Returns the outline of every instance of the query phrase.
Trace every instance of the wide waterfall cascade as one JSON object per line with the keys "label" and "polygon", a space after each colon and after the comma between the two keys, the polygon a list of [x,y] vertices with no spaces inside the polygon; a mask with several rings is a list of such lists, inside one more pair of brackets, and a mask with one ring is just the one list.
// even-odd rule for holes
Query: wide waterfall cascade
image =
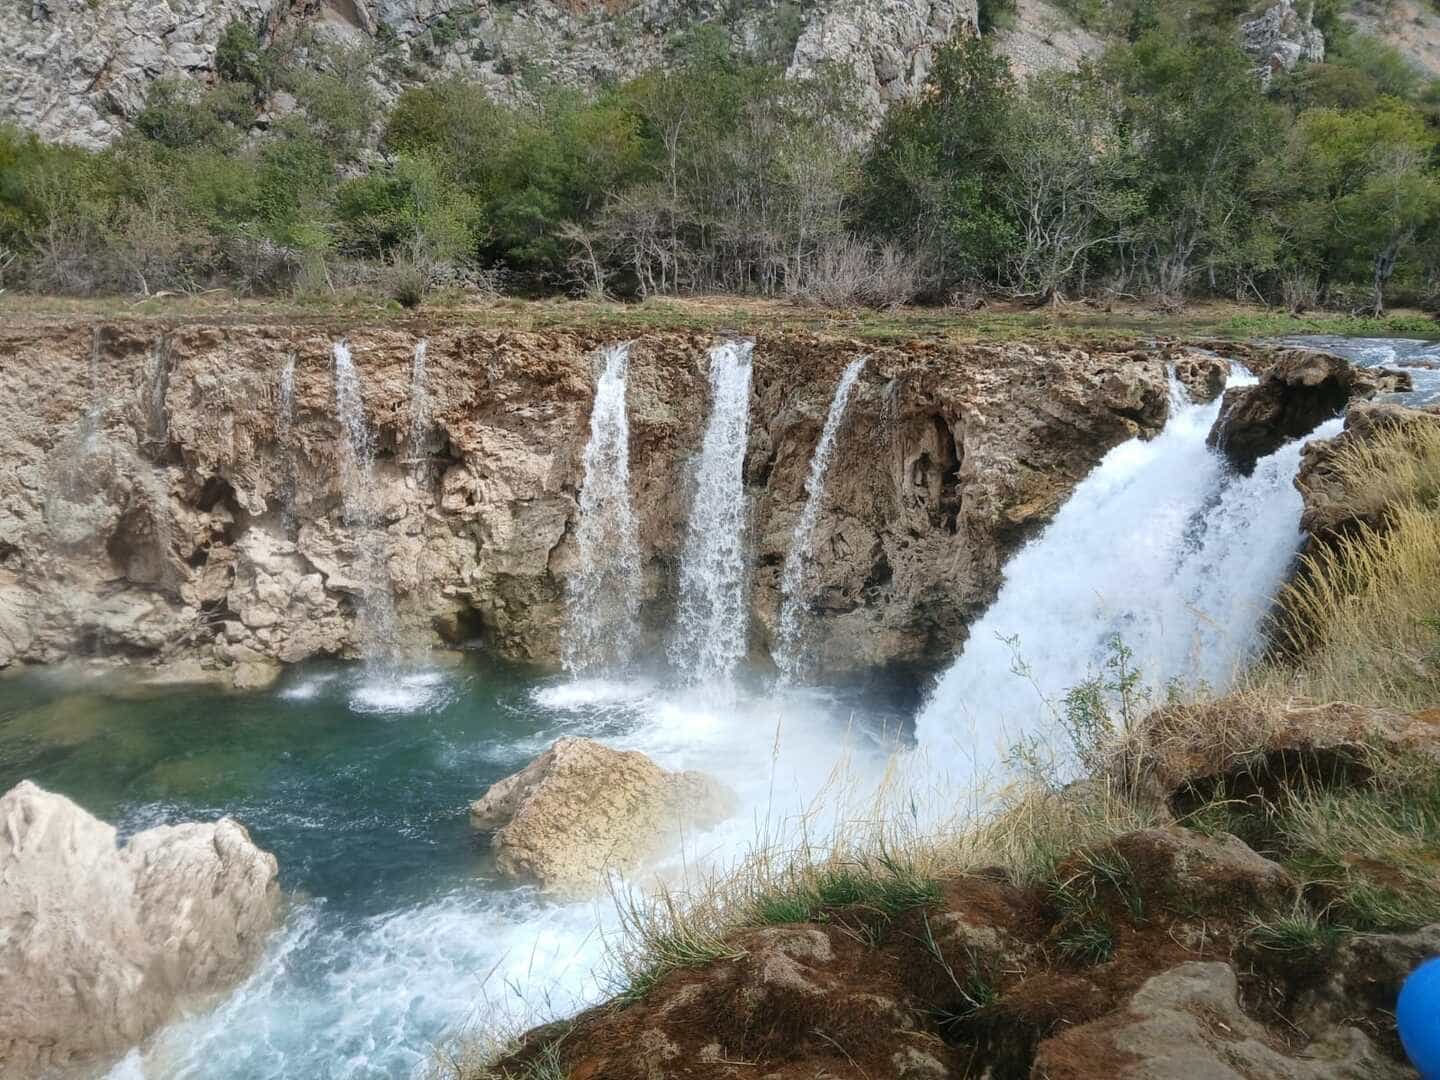
{"label": "wide waterfall cascade", "polygon": [[347,343],[340,341],[333,346],[337,414],[345,435],[341,442],[340,465],[343,515],[357,549],[361,596],[359,625],[362,650],[367,661],[392,662],[398,651],[398,636],[392,589],[386,562],[385,535],[375,503],[374,465],[375,439],[365,419],[360,377]]}
{"label": "wide waterfall cascade", "polygon": [[278,379],[276,426],[276,437],[283,459],[283,473],[280,492],[282,530],[287,537],[294,534],[296,525],[296,504],[298,480],[294,443],[295,403],[295,374],[296,356],[291,352],[282,364]]}
{"label": "wide waterfall cascade", "polygon": [[678,617],[668,657],[683,680],[691,684],[728,684],[747,649],[747,608],[746,509],[743,468],[748,435],[753,342],[730,341],[714,346],[709,353],[710,411],[696,472],[695,491],[680,568]]}
{"label": "wide waterfall cascade", "polygon": [[831,402],[821,435],[812,457],[806,485],[806,499],[796,525],[781,575],[781,605],[774,652],[774,659],[783,679],[791,682],[800,675],[804,665],[803,641],[804,617],[813,562],[811,551],[812,537],[823,501],[827,471],[839,431],[856,383],[868,360],[864,355],[849,364],[842,374]]}
{"label": "wide waterfall cascade", "polygon": [[1065,503],[1045,531],[1010,560],[995,604],[973,625],[962,654],[939,681],[917,720],[916,739],[931,768],[983,781],[1021,740],[1034,740],[1064,756],[1057,714],[1067,690],[1105,671],[1117,641],[1133,653],[1129,663],[1154,696],[1176,681],[1222,689],[1261,647],[1264,618],[1301,544],[1301,499],[1293,484],[1303,442],[1337,433],[1342,422],[1336,419],[1260,461],[1251,476],[1240,476],[1204,443],[1219,410],[1219,401],[1177,408],[1161,434],[1149,441],[1136,438],[1112,449]]}
{"label": "wide waterfall cascade", "polygon": [[422,339],[416,344],[413,355],[410,388],[409,419],[410,425],[408,450],[412,475],[418,485],[423,485],[428,478],[429,464],[428,443],[431,431],[433,410],[427,372],[428,340]]}
{"label": "wide waterfall cascade", "polygon": [[568,621],[564,642],[564,665],[571,674],[592,673],[623,668],[633,656],[637,635],[640,595],[640,558],[630,490],[629,431],[626,401],[629,343],[607,347],[601,354],[602,369],[598,379],[590,419],[590,434],[584,453],[577,528],[578,570],[568,581]]}

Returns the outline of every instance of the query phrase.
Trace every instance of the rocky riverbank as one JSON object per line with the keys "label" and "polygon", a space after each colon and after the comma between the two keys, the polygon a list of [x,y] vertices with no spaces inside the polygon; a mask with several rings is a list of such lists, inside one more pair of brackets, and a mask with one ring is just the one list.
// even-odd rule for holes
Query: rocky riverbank
{"label": "rocky riverbank", "polygon": [[[0,329],[0,373],[11,467],[0,478],[0,666],[100,657],[156,667],[175,677],[208,677],[251,686],[305,657],[359,655],[357,538],[344,513],[345,431],[337,415],[334,342],[348,340],[375,449],[371,497],[403,645],[411,650],[476,641],[504,656],[551,663],[559,657],[565,582],[574,571],[577,496],[603,332],[518,332],[439,323],[380,326],[119,322]],[[779,575],[801,505],[810,458],[841,370],[860,353],[871,354],[839,436],[813,541],[824,553],[808,627],[824,672],[935,667],[956,653],[970,618],[994,597],[1003,559],[1040,526],[1106,450],[1130,436],[1157,432],[1168,412],[1163,350],[923,343],[873,348],[839,338],[764,333],[756,341],[745,467],[752,651],[763,658],[776,617]],[[706,421],[709,335],[647,332],[633,342],[628,391],[634,505],[643,552],[643,631],[653,646],[668,632],[689,503],[689,469]],[[414,352],[426,340],[424,410],[417,424]],[[1214,386],[1202,356],[1193,384]]]}

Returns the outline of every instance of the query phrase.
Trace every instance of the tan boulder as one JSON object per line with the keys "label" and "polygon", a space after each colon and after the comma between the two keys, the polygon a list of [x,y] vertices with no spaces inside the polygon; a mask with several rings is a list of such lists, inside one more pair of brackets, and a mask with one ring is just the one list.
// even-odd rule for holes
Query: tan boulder
{"label": "tan boulder", "polygon": [[578,895],[598,888],[609,871],[630,869],[659,854],[689,829],[710,827],[733,811],[733,796],[713,779],[696,772],[667,773],[639,752],[613,750],[586,738],[561,738],[523,770],[494,784],[470,809],[471,824],[475,829],[493,832],[492,845],[499,871],[511,878],[536,881],[544,889]]}
{"label": "tan boulder", "polygon": [[29,1075],[113,1057],[146,1037],[183,1007],[234,984],[250,971],[277,920],[280,900],[275,857],[255,847],[244,828],[232,820],[152,828],[117,846],[116,830],[67,799],[25,780],[0,798],[0,1000],[0,1075]]}
{"label": "tan boulder", "polygon": [[1240,1009],[1236,972],[1228,963],[1191,961],[1149,978],[1131,998],[1127,1007],[1089,1023],[1070,1027],[1039,1045],[1030,1075],[1056,1080],[1167,1080],[1193,1077],[1211,1080],[1241,1080],[1262,1077],[1278,1080],[1385,1080],[1413,1076],[1412,1072],[1381,1054],[1367,1036],[1355,1027],[1337,1027],[1304,1048],[1293,1049]]}
{"label": "tan boulder", "polygon": [[1347,477],[1340,465],[1342,450],[1357,443],[1368,443],[1382,433],[1398,429],[1417,429],[1427,426],[1440,427],[1440,406],[1417,409],[1391,403],[1357,402],[1347,412],[1344,431],[1333,439],[1313,440],[1305,445],[1295,483],[1303,498],[1302,528],[1313,537],[1330,539],[1360,526],[1377,527],[1391,507],[1394,492]]}

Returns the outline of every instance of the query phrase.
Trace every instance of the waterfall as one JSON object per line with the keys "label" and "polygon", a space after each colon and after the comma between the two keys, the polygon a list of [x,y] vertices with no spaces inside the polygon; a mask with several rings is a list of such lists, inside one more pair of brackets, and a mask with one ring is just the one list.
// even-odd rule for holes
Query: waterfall
{"label": "waterfall", "polygon": [[432,423],[432,404],[430,399],[426,367],[428,347],[428,340],[422,339],[415,346],[412,363],[409,416],[410,427],[408,448],[412,473],[417,486],[423,486],[428,479],[428,444]]}
{"label": "waterfall", "polygon": [[149,355],[145,374],[144,395],[144,405],[146,428],[145,438],[155,459],[163,453],[168,441],[168,420],[166,408],[169,381],[170,341],[168,335],[162,335],[156,342]]}
{"label": "waterfall", "polygon": [[774,658],[784,680],[792,682],[801,672],[804,659],[801,637],[812,562],[811,553],[812,535],[822,506],[826,474],[836,439],[854,387],[868,359],[862,356],[849,364],[840,378],[812,459],[806,485],[806,499],[794,531],[781,576],[781,603]]}
{"label": "waterfall", "polygon": [[81,450],[87,454],[96,450],[102,435],[103,417],[105,402],[101,387],[100,356],[102,341],[102,328],[97,325],[92,331],[88,363],[88,402],[81,429]]}
{"label": "waterfall", "polygon": [[287,537],[294,533],[296,524],[295,504],[297,496],[298,480],[293,437],[295,416],[294,387],[296,357],[293,352],[286,357],[279,374],[276,428],[277,441],[283,456],[283,474],[280,493],[282,530]]}
{"label": "waterfall", "polygon": [[357,548],[357,568],[360,578],[360,633],[362,650],[367,660],[392,661],[398,649],[395,611],[385,552],[385,534],[374,505],[374,436],[365,420],[361,384],[348,345],[342,340],[333,346],[337,414],[344,431],[340,456],[343,515]]}
{"label": "waterfall", "polygon": [[[1252,476],[1240,476],[1204,444],[1220,404],[1194,405],[1186,398],[1154,440],[1133,439],[1111,450],[1074,492],[1045,531],[1010,560],[997,601],[971,629],[964,651],[939,681],[917,720],[916,740],[933,765],[949,766],[958,750],[965,759],[962,772],[984,777],[1023,739],[1063,747],[1055,711],[1068,689],[1101,672],[1116,637],[1134,654],[1130,662],[1155,698],[1174,680],[1222,690],[1262,645],[1262,621],[1301,544],[1301,499],[1293,484],[1304,439],[1293,441],[1259,462]],[[1320,427],[1311,437],[1327,437],[1341,429],[1339,419]]]}
{"label": "waterfall", "polygon": [[564,644],[564,664],[571,673],[583,673],[623,666],[632,657],[638,628],[640,561],[630,494],[628,417],[626,411],[626,384],[629,344],[605,348],[590,419],[590,435],[585,449],[576,534],[579,567],[568,583],[568,624]]}
{"label": "waterfall", "polygon": [[696,485],[680,567],[679,602],[676,632],[669,651],[670,660],[685,681],[691,684],[728,682],[745,653],[747,636],[745,527],[746,519],[743,467],[748,431],[752,343],[731,341],[710,349],[710,413],[696,472]]}

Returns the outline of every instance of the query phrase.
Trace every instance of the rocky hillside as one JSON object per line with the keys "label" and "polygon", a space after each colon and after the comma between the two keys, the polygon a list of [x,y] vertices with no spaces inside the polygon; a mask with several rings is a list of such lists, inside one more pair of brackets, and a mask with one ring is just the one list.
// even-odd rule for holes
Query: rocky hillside
{"label": "rocky hillside", "polygon": [[[601,332],[524,333],[442,324],[362,326],[127,323],[13,326],[0,332],[9,468],[0,480],[0,665],[91,655],[175,663],[245,683],[269,678],[279,662],[358,653],[356,535],[345,524],[332,344],[344,334],[353,353],[377,447],[374,481],[384,556],[406,642],[418,646],[478,639],[508,657],[555,661],[564,617],[564,581],[575,570],[575,518]],[[1035,530],[1108,448],[1136,434],[1157,432],[1168,412],[1162,353],[1053,347],[912,345],[869,349],[845,340],[778,334],[760,336],[755,352],[746,476],[752,565],[753,648],[763,657],[776,615],[779,575],[802,502],[809,463],[840,371],[862,351],[872,352],[838,441],[814,544],[825,551],[810,628],[827,671],[937,665],[954,654],[971,617],[994,598],[1004,557]],[[705,419],[708,335],[642,334],[630,352],[631,483],[644,559],[644,623],[653,643],[669,630],[689,499],[688,478]],[[427,338],[427,418],[412,441],[413,349]],[[281,372],[293,356],[293,417],[281,409]],[[1199,386],[1220,362],[1201,356],[1193,364]]]}
{"label": "rocky hillside", "polygon": [[[236,20],[261,31],[262,40],[296,34],[302,63],[324,64],[326,42],[365,49],[369,73],[383,103],[393,102],[404,88],[449,75],[482,83],[501,99],[525,97],[525,74],[536,70],[569,85],[592,86],[664,65],[678,41],[701,24],[723,27],[735,48],[782,62],[795,77],[809,77],[837,64],[853,72],[864,112],[873,123],[889,103],[912,96],[924,82],[937,48],[958,34],[978,32],[978,0],[828,0],[799,4],[786,0],[696,0],[218,0],[6,0],[0,27],[0,118],[50,139],[96,149],[114,140],[140,111],[152,84],[166,78],[214,81],[217,47],[227,26]],[[1061,7],[1042,0],[1018,0],[1012,15],[993,29],[998,47],[1020,75],[1075,64],[1100,52],[1106,42]],[[1324,56],[1324,40],[1288,0],[1282,0],[1243,28],[1246,45],[1266,69]],[[281,117],[295,104],[280,92],[261,116]]]}
{"label": "rocky hillside", "polygon": [[[272,36],[283,30],[314,30],[316,39],[372,49],[371,74],[384,100],[393,100],[404,87],[449,74],[481,82],[502,98],[523,94],[522,75],[532,68],[579,86],[635,75],[661,65],[680,36],[702,23],[721,23],[738,46],[788,61],[795,75],[812,75],[830,62],[844,63],[855,71],[866,108],[876,116],[886,103],[913,94],[927,75],[934,50],[957,33],[975,31],[976,0],[827,0],[812,4],[655,0],[306,0],[101,0],[8,0],[0,26],[0,120],[11,120],[45,138],[96,148],[112,140],[141,107],[150,84],[163,77],[212,78],[217,44],[226,26],[236,18]],[[1054,52],[1056,62],[1084,51],[1083,38]],[[1026,47],[1030,64],[1052,62],[1042,49]]]}

